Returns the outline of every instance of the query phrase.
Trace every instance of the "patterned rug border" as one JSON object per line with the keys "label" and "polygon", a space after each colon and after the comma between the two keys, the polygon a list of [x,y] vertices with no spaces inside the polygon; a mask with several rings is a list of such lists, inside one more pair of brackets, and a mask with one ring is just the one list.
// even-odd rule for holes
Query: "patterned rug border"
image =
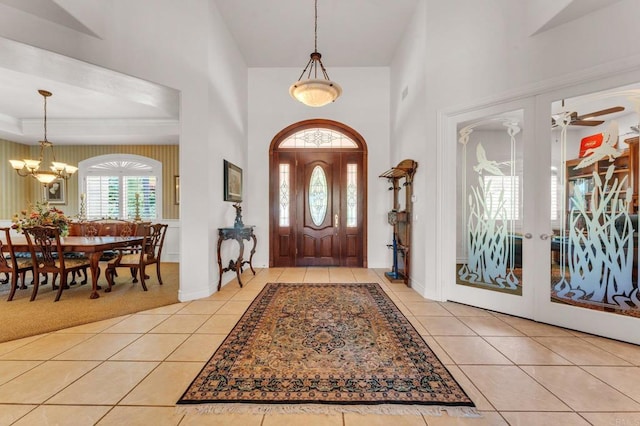
{"label": "patterned rug border", "polygon": [[441,416],[443,411],[452,417],[482,417],[466,392],[430,347],[414,326],[381,286],[377,282],[363,283],[292,283],[270,282],[265,285],[236,323],[232,330],[242,323],[248,313],[253,311],[254,307],[271,285],[312,286],[334,285],[339,286],[350,285],[359,286],[374,285],[376,289],[397,311],[404,318],[405,322],[428,349],[459,388],[460,392],[467,398],[469,402],[423,401],[399,401],[387,400],[346,402],[342,401],[275,400],[271,401],[265,400],[261,401],[236,399],[232,400],[189,400],[185,399],[190,389],[209,365],[219,350],[232,336],[231,331],[191,382],[176,404],[180,407],[180,411],[184,412],[206,414],[237,413],[265,414],[270,413],[317,413],[321,414],[342,413],[362,413],[400,415],[420,415]]}

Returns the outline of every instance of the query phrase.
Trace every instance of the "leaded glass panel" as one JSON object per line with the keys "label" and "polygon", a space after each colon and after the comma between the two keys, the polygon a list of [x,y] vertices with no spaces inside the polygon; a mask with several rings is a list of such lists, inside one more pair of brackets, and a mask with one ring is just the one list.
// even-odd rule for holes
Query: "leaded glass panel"
{"label": "leaded glass panel", "polygon": [[284,227],[288,227],[290,224],[290,168],[288,163],[279,164],[279,226]]}
{"label": "leaded glass panel", "polygon": [[309,207],[312,220],[316,226],[320,226],[324,222],[327,210],[328,198],[328,192],[326,175],[322,167],[318,165],[316,165],[312,172],[309,184]]}
{"label": "leaded glass panel", "polygon": [[358,199],[357,195],[357,164],[349,163],[351,164],[347,164],[347,227],[357,227],[357,210],[358,206],[357,203]]}
{"label": "leaded glass panel", "polygon": [[309,148],[313,149],[320,148],[357,148],[358,146],[354,141],[342,133],[324,128],[313,128],[303,130],[295,133],[288,137],[280,143],[279,148]]}

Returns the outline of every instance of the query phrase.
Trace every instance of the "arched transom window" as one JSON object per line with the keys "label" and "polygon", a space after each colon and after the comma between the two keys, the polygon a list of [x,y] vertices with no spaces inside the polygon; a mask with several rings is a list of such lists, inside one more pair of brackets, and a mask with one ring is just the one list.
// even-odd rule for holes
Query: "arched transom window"
{"label": "arched transom window", "polygon": [[311,128],[296,132],[289,136],[280,143],[279,148],[308,148],[306,149],[320,148],[324,149],[331,148],[358,148],[357,143],[343,133],[325,128]]}
{"label": "arched transom window", "polygon": [[153,220],[161,218],[162,170],[162,163],[147,157],[117,154],[94,157],[79,163],[79,176],[81,180],[81,198],[85,204],[87,219],[109,218],[134,219],[138,216],[143,220]]}

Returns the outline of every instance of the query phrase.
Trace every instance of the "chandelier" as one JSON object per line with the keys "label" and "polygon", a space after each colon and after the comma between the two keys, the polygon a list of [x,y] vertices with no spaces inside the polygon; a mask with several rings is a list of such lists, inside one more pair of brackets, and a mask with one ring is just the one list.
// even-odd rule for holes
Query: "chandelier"
{"label": "chandelier", "polygon": [[[40,151],[38,160],[31,159],[15,160],[9,160],[13,168],[21,177],[31,176],[44,184],[52,183],[56,178],[62,178],[67,179],[77,171],[77,167],[72,166],[61,162],[56,162],[53,144],[47,140],[47,98],[53,95],[51,92],[44,90],[38,90],[38,93],[43,96],[44,102],[44,140],[39,141]],[[40,165],[44,158],[45,148],[50,148],[53,161],[50,167],[51,171],[47,170],[40,170]]]}
{"label": "chandelier", "polygon": [[[314,51],[310,55],[310,59],[301,74],[297,82],[290,86],[289,92],[291,96],[306,105],[313,107],[320,107],[336,100],[342,94],[342,89],[339,84],[331,81],[325,68],[321,60],[321,55],[317,50],[317,0],[315,0],[315,34]],[[319,69],[323,78],[318,78],[318,73]],[[306,73],[306,80],[303,79]]]}

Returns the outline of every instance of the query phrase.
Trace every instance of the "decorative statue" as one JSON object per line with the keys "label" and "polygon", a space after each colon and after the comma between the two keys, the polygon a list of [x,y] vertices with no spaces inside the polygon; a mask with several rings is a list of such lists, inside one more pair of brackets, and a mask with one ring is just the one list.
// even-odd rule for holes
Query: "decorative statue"
{"label": "decorative statue", "polygon": [[244,226],[243,222],[242,221],[242,216],[241,211],[242,213],[242,208],[240,203],[236,203],[232,205],[234,207],[236,211],[236,215],[234,225],[235,228],[243,228]]}

